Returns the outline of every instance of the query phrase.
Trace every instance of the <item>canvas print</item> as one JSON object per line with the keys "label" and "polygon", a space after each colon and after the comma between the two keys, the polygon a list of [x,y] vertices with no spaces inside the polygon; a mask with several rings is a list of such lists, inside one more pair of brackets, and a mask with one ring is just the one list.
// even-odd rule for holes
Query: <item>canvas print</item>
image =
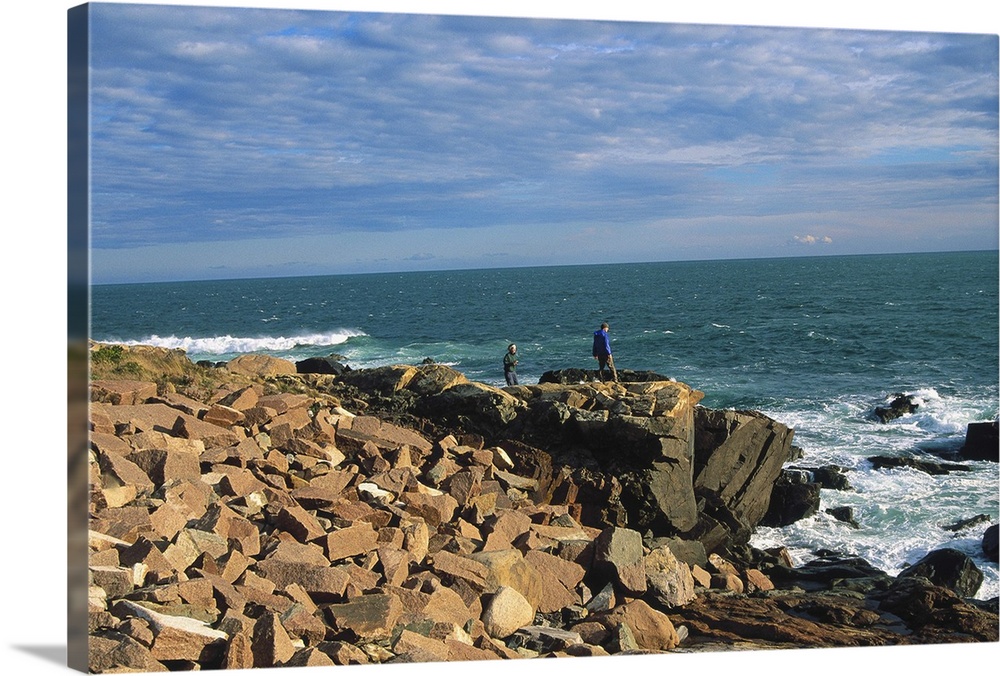
{"label": "canvas print", "polygon": [[90,2],[69,11],[70,197],[71,370],[83,405],[69,409],[86,431],[70,449],[70,664],[93,673],[499,661],[523,664],[554,656],[619,668],[629,656],[790,649],[998,642],[998,35]]}

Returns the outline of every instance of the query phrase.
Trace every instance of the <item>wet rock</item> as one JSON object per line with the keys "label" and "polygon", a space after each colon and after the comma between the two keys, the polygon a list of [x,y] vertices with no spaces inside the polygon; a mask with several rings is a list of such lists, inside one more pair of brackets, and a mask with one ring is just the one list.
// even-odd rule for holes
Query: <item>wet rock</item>
{"label": "wet rock", "polygon": [[994,524],[985,531],[982,541],[982,550],[987,558],[994,562],[998,562],[998,525]]}
{"label": "wet rock", "polygon": [[862,558],[843,556],[836,553],[828,553],[807,562],[801,566],[794,568],[782,564],[768,565],[764,571],[774,582],[797,586],[809,590],[830,590],[837,587],[854,589],[866,593],[873,590],[887,587],[892,578],[885,572],[876,568]]}
{"label": "wet rock", "polygon": [[874,419],[884,423],[891,421],[916,411],[918,407],[917,399],[912,395],[898,393],[893,395],[891,399],[886,405],[876,406],[872,413]]}
{"label": "wet rock", "polygon": [[854,517],[854,511],[852,507],[846,506],[827,508],[825,511],[839,521],[849,524],[852,528],[860,528],[860,525]]}
{"label": "wet rock", "polygon": [[942,586],[951,590],[962,597],[974,597],[985,577],[968,555],[951,548],[944,548],[930,552],[919,561],[903,570],[897,577],[901,578],[922,576],[936,585]]}
{"label": "wet rock", "polygon": [[981,460],[997,462],[1000,455],[1000,434],[998,434],[998,421],[984,422],[969,423],[967,430],[965,442],[959,453],[960,458],[968,460]]}
{"label": "wet rock", "polygon": [[913,457],[896,457],[874,456],[868,458],[874,469],[912,468],[933,475],[945,475],[955,471],[972,471],[971,466],[953,463],[948,463]]}
{"label": "wet rock", "polygon": [[836,465],[828,465],[814,468],[790,466],[790,470],[802,470],[810,473],[812,481],[820,484],[821,488],[834,490],[851,491],[853,489],[846,475],[846,469]]}
{"label": "wet rock", "polygon": [[953,524],[942,526],[943,529],[953,532],[957,532],[983,523],[989,523],[991,519],[987,514],[980,514],[973,517],[961,520]]}
{"label": "wet rock", "polygon": [[774,484],[768,509],[761,521],[762,525],[779,527],[788,525],[814,514],[818,511],[820,500],[820,484],[811,481],[807,472],[785,470]]}

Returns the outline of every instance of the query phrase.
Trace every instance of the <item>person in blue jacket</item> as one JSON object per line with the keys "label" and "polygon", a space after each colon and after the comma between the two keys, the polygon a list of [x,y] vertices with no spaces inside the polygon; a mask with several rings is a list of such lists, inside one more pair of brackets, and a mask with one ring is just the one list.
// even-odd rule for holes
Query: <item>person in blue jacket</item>
{"label": "person in blue jacket", "polygon": [[598,360],[599,368],[599,373],[602,380],[606,380],[604,373],[605,368],[609,368],[612,381],[617,382],[618,379],[608,335],[609,327],[608,323],[602,323],[600,329],[594,332],[593,349],[593,357]]}

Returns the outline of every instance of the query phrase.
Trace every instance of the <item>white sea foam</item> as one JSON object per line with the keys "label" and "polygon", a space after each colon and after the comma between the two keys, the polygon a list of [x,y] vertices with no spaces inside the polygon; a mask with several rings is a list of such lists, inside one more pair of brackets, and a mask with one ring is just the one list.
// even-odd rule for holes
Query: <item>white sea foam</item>
{"label": "white sea foam", "polygon": [[348,329],[339,329],[329,332],[287,336],[243,337],[226,335],[201,338],[153,335],[139,340],[124,342],[131,345],[149,345],[171,349],[182,349],[193,357],[226,355],[265,352],[283,352],[306,346],[324,347],[343,344],[352,337],[367,335],[363,331]]}
{"label": "white sea foam", "polygon": [[[934,388],[919,388],[910,392],[918,409],[886,424],[871,419],[867,414],[880,402],[852,396],[790,410],[779,408],[763,412],[796,430],[795,443],[803,449],[803,457],[791,464],[806,467],[834,464],[845,468],[853,491],[821,490],[820,512],[783,528],[759,528],[751,543],[759,547],[786,545],[799,564],[814,557],[813,551],[823,548],[861,557],[893,576],[932,550],[945,547],[956,548],[970,556],[986,577],[977,598],[996,597],[1000,588],[997,565],[985,559],[981,546],[984,524],[955,534],[943,527],[983,513],[995,524],[998,519],[996,463],[962,462],[972,471],[955,471],[945,475],[933,475],[911,468],[874,470],[868,457],[922,454],[929,449],[954,450],[962,443],[968,422],[995,418],[996,410],[984,408],[983,399],[942,393]],[[837,506],[850,506],[861,528],[855,529],[832,518],[824,509]]]}

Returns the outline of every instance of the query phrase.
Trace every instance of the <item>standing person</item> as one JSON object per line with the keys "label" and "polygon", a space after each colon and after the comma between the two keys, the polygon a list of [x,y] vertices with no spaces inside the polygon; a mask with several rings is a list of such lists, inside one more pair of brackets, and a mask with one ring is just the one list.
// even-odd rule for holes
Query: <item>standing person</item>
{"label": "standing person", "polygon": [[507,385],[510,386],[519,384],[516,371],[516,367],[518,363],[517,350],[517,345],[512,343],[508,346],[507,353],[504,355],[503,362],[504,373]]}
{"label": "standing person", "polygon": [[610,369],[612,381],[617,382],[618,379],[608,335],[609,326],[606,322],[601,324],[600,329],[594,332],[593,349],[593,357],[598,360],[599,366],[599,371],[602,381],[605,380],[604,371],[606,367]]}

